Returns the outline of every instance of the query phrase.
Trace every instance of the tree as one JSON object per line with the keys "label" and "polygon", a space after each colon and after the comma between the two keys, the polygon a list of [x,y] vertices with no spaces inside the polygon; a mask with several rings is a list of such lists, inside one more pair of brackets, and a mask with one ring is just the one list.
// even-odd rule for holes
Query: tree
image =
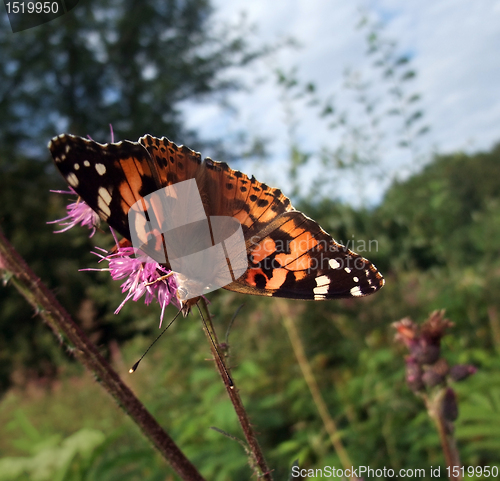
{"label": "tree", "polygon": [[210,3],[206,0],[184,0],[180,2],[151,0],[144,1],[128,0],[121,2],[109,0],[100,3],[83,2],[69,13],[49,23],[14,35],[5,28],[0,36],[0,62],[3,80],[0,89],[0,142],[4,153],[19,152],[20,146],[27,155],[43,152],[48,138],[63,130],[82,136],[90,134],[104,140],[109,139],[108,124],[112,123],[123,138],[135,139],[147,132],[179,138],[183,130],[177,106],[179,101],[226,90],[236,84],[220,78],[220,73],[229,67],[246,65],[260,53],[249,50],[244,40],[245,26],[241,24],[237,33],[231,28],[212,24]]}

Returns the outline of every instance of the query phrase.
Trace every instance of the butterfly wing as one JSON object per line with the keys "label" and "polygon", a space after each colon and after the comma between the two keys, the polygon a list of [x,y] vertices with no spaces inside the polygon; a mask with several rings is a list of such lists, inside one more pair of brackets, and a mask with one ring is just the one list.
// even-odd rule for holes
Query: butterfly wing
{"label": "butterfly wing", "polygon": [[372,263],[337,242],[314,221],[298,211],[290,211],[279,215],[261,230],[246,239],[249,267],[245,274],[224,288],[234,291],[248,294],[309,300],[322,300],[366,296],[379,290],[384,284],[384,279]]}
{"label": "butterfly wing", "polygon": [[52,139],[49,143],[49,148],[57,166],[66,181],[87,204],[107,223],[127,239],[131,239],[128,221],[128,212],[131,206],[147,194],[160,188],[160,178],[147,150],[138,143],[127,141],[116,143],[102,144],[73,135],[64,134]]}
{"label": "butterfly wing", "polygon": [[178,182],[195,178],[199,170],[201,162],[201,154],[183,146],[178,146],[164,137],[160,139],[149,135],[145,135],[139,139],[139,143],[148,151],[158,176],[161,187],[169,186]]}
{"label": "butterfly wing", "polygon": [[203,163],[204,177],[204,190],[206,191],[211,215],[235,217],[240,223],[246,238],[250,237],[272,221],[278,215],[285,212],[294,210],[289,199],[278,189],[272,188],[256,180],[253,176],[249,178],[246,174],[232,169],[225,162],[217,162],[207,157]]}
{"label": "butterfly wing", "polygon": [[314,221],[292,207],[289,199],[278,189],[274,189],[242,173],[229,168],[227,164],[206,159],[204,163],[206,180],[205,185],[209,193],[210,213],[234,217],[240,221],[245,237],[249,268],[243,276],[225,287],[226,289],[247,294],[317,300],[363,296],[376,292],[384,285],[384,279],[372,263],[338,243]]}

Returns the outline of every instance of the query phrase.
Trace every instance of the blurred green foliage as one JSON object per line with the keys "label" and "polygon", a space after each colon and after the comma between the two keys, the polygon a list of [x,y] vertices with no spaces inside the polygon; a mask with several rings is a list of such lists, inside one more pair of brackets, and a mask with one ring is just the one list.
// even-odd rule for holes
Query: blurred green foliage
{"label": "blurred green foliage", "polygon": [[[86,230],[76,229],[55,236],[45,222],[64,216],[65,195],[49,194],[49,189],[63,188],[43,148],[49,138],[64,129],[80,135],[92,133],[104,141],[109,118],[123,137],[134,139],[146,132],[196,143],[195,134],[184,130],[175,105],[178,101],[237,87],[235,83],[220,80],[219,73],[232,66],[244,66],[263,53],[250,50],[242,37],[229,30],[218,36],[210,22],[210,4],[201,0],[101,2],[98,13],[90,1],[78,6],[72,15],[18,34],[0,33],[0,63],[5,80],[0,87],[0,227],[38,275],[43,279],[208,480],[250,479],[251,472],[241,445],[209,427],[213,426],[241,438],[240,428],[212,363],[197,314],[177,322],[131,377],[126,372],[153,339],[160,308],[129,302],[117,317],[113,313],[123,298],[118,283],[111,282],[107,273],[79,272],[81,268],[96,266],[97,258],[90,253],[93,245],[111,247],[112,239],[103,230],[90,241]],[[324,303],[289,302],[316,379],[354,465],[415,469],[444,464],[438,436],[421,403],[404,384],[404,350],[394,344],[390,323],[406,316],[423,321],[431,310],[444,308],[456,325],[442,346],[450,362],[476,364],[479,373],[457,385],[460,414],[455,430],[464,465],[497,465],[500,448],[500,356],[500,209],[500,146],[489,152],[438,156],[424,169],[406,180],[393,183],[378,207],[356,209],[330,198],[300,201],[296,205],[339,239],[374,262],[388,280],[382,292],[368,298]],[[0,426],[0,480],[54,480],[177,479],[170,469],[93,379],[83,372],[10,285],[0,289]],[[231,370],[276,479],[286,479],[295,458],[303,468],[340,465],[296,361],[275,301],[220,290],[209,297],[221,341],[233,313],[244,303],[229,336]]]}

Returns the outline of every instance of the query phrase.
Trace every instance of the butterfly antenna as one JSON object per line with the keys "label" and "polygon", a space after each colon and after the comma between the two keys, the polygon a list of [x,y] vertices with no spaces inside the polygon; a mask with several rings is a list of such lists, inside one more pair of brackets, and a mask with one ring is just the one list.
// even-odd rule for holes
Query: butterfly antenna
{"label": "butterfly antenna", "polygon": [[215,342],[207,323],[199,306],[198,303],[196,305],[208,334],[211,342],[219,359],[225,374],[227,377],[228,383],[231,389],[234,388],[234,384],[230,375],[226,367],[225,363]]}
{"label": "butterfly antenna", "polygon": [[175,321],[182,311],[180,309],[179,311],[175,316],[163,330],[157,337],[150,345],[137,362],[133,365],[131,369],[129,369],[129,373],[134,373],[137,369],[139,364],[149,351],[152,347],[160,338],[173,323]]}

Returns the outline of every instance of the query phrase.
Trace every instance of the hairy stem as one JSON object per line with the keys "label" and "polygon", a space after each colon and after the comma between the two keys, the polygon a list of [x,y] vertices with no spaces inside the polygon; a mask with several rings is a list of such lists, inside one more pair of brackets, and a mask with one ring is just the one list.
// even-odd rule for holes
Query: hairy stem
{"label": "hairy stem", "polygon": [[33,272],[0,232],[0,272],[4,270],[4,277],[9,280],[26,299],[49,326],[59,340],[69,345],[76,358],[91,372],[95,375],[105,389],[132,419],[171,465],[181,479],[191,481],[203,481],[203,477],[199,473],[196,468],[185,456],[170,437],[123,382],[118,375],[98,351],[95,345],[91,343],[85,334],[59,303],[52,293]]}
{"label": "hairy stem", "polygon": [[[202,296],[198,302],[198,306],[201,313],[205,320],[204,331],[208,338],[215,364],[220,374],[232,403],[245,436],[250,451],[253,458],[253,461],[260,471],[259,478],[268,481],[272,481],[272,477],[250,421],[242,402],[237,389],[232,378],[228,377],[229,371],[228,367],[224,364],[222,356],[216,346],[219,345],[208,308],[205,300]],[[213,343],[210,337],[212,335]]]}

